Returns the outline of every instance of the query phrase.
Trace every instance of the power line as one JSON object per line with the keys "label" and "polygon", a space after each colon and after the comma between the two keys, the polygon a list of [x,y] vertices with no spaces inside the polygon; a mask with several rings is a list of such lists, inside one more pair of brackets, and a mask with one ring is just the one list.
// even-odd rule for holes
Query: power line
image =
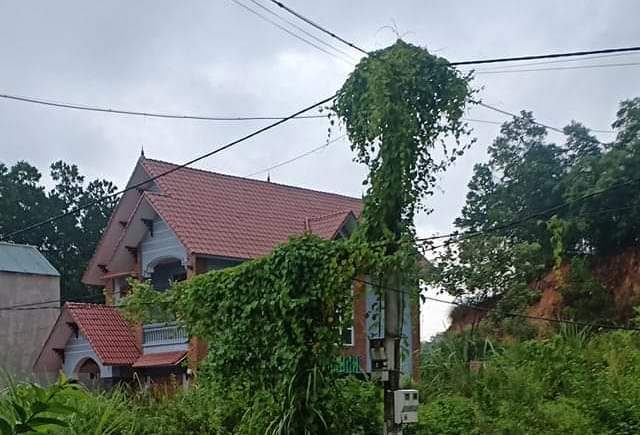
{"label": "power line", "polygon": [[[520,118],[518,115],[485,103],[479,102],[478,104],[483,107],[490,110],[509,116],[516,118]],[[565,135],[563,130],[556,127],[550,126],[534,120],[532,123],[562,134]]]}
{"label": "power line", "polygon": [[[610,186],[610,187],[586,194],[574,200],[558,204],[545,210],[542,210],[517,220],[512,221],[508,223],[492,227],[484,230],[469,232],[461,232],[455,231],[451,233],[418,238],[415,240],[422,242],[443,239],[449,239],[458,238],[458,240],[448,241],[440,245],[430,247],[426,250],[435,250],[461,240],[477,237],[485,234],[518,226],[532,219],[540,217],[579,202],[615,189],[627,185],[640,182],[640,177]],[[634,205],[616,208],[597,210],[590,213],[582,213],[573,217],[583,217],[608,213],[637,208],[639,207]]]}
{"label": "power line", "polygon": [[352,66],[354,65],[349,61],[338,55],[327,50],[323,48],[311,41],[293,32],[270,18],[248,6],[238,0],[231,0],[231,1],[269,23],[275,26],[293,37],[302,41],[307,44],[328,55],[338,59]]}
{"label": "power line", "polygon": [[[508,62],[542,59],[590,56],[599,54],[608,55],[637,52],[640,52],[640,46],[634,46],[632,47],[610,48],[606,49],[560,53],[501,58],[475,60],[450,62],[449,65],[454,66],[458,66],[484,64]],[[339,41],[361,52],[366,55],[370,55],[370,52],[343,38],[299,13],[277,0],[270,0],[270,1],[299,19]],[[488,105],[480,103],[480,105],[495,111],[512,116],[516,115]],[[555,127],[547,126],[541,123],[535,122],[539,125],[544,126],[551,130],[564,134],[562,130]],[[610,133],[610,131],[605,132]]]}
{"label": "power line", "polygon": [[304,113],[330,101],[336,96],[332,95],[319,101],[296,112],[244,136],[197,157],[183,164],[175,166],[168,170],[133,185],[120,191],[105,195],[88,203],[34,224],[12,232],[3,236],[2,239],[7,239],[19,234],[29,231],[71,215],[75,215],[81,211],[92,207],[106,200],[123,194],[129,191],[141,188],[153,181],[189,166],[197,162],[230,148],[238,144],[276,127]]}
{"label": "power line", "polygon": [[[509,116],[516,118],[519,118],[520,116],[512,112],[507,111],[503,109],[485,103],[479,102],[478,104],[483,107],[490,110]],[[560,133],[566,136],[567,134],[562,129],[555,127],[533,120],[531,122],[535,124],[556,132]],[[616,131],[609,130],[593,129],[589,129],[589,131],[597,133],[612,134]],[[598,143],[602,145],[599,141]]]}
{"label": "power line", "polygon": [[639,66],[640,62],[630,62],[626,63],[615,63],[593,64],[570,66],[537,68],[501,70],[482,70],[474,71],[474,74],[493,74],[516,73],[529,72],[552,71],[587,69],[607,68],[614,67]]}
{"label": "power line", "polygon": [[[249,174],[244,177],[252,177],[269,171],[283,166],[298,160],[312,154],[322,150],[328,147],[328,145],[332,144],[342,139],[346,138],[346,135],[342,135],[321,145],[317,147],[311,149],[292,158],[277,164]],[[462,120],[470,122],[491,124],[492,125],[502,125],[504,122],[480,119],[470,118],[462,118]]]}
{"label": "power line", "polygon": [[260,8],[266,11],[272,15],[296,29],[317,42],[331,49],[344,56],[352,62],[356,62],[356,60],[348,53],[340,49],[307,31],[302,27],[289,20],[288,20],[272,10],[263,5],[256,0],[248,0]]}
{"label": "power line", "polygon": [[346,40],[337,35],[302,15],[285,5],[281,2],[276,0],[270,0],[270,1],[294,16],[310,25],[315,28],[348,46],[361,52],[366,55],[369,55],[369,52],[359,47],[353,43]]}
{"label": "power line", "polygon": [[[623,53],[636,52],[640,51],[640,46],[610,48],[595,50],[554,53],[538,55],[532,55],[490,59],[450,62],[450,66],[456,66],[486,64],[508,62],[517,62],[530,60],[549,59],[569,57],[578,57],[605,54]],[[366,55],[370,55],[370,52],[343,38],[331,31],[287,6],[280,1],[276,0],[269,0],[273,3],[296,17],[324,33],[354,49],[359,51]]]}
{"label": "power line", "polygon": [[[158,113],[125,109],[116,109],[94,106],[84,105],[76,103],[64,102],[57,102],[36,97],[5,94],[0,94],[0,98],[17,101],[42,105],[61,108],[107,113],[158,118],[197,120],[212,121],[245,121],[268,120],[280,120],[286,118],[278,116],[243,116],[231,117],[184,114]],[[328,115],[304,115],[296,117],[296,119],[309,119],[326,118]]]}
{"label": "power line", "polygon": [[[0,306],[0,311],[23,310],[21,309],[29,310],[42,308],[43,309],[61,308],[60,303],[67,302],[99,302],[103,300],[103,296],[99,295],[90,295],[87,297],[80,298],[76,298],[73,300],[65,300],[60,298],[48,300],[29,303],[17,304],[12,305],[8,306]],[[55,306],[40,306],[42,305],[46,305],[49,304],[59,304]]]}
{"label": "power line", "polygon": [[[519,68],[531,66],[546,65],[562,63],[581,62],[587,60],[591,60],[615,57],[626,56],[631,56],[638,55],[638,52],[623,52],[621,53],[617,53],[600,55],[579,57],[575,58],[562,58],[554,60],[535,62],[530,62],[518,63],[510,65],[501,65],[501,69]],[[475,72],[484,71],[492,71],[492,69],[484,70],[486,69],[474,69]]]}
{"label": "power line", "polygon": [[346,137],[346,135],[342,135],[329,141],[320,146],[311,149],[303,153],[269,167],[252,173],[245,176],[246,177],[252,177],[256,175],[264,173],[281,167],[291,163],[314,153],[327,148],[330,145]]}
{"label": "power line", "polygon": [[508,62],[518,62],[530,60],[562,58],[569,57],[578,57],[602,54],[621,53],[640,52],[640,46],[633,46],[629,47],[611,48],[604,49],[584,51],[566,52],[537,55],[532,55],[500,58],[452,62],[449,64],[453,66],[474,65]]}
{"label": "power line", "polygon": [[[583,322],[566,319],[544,317],[512,312],[501,312],[504,316],[521,318],[531,320],[544,321],[554,323],[572,324],[578,326],[588,327],[598,329],[622,330],[633,331],[640,331],[640,328],[629,327]],[[480,311],[489,312],[496,311],[496,308],[489,308],[463,302],[451,301],[439,298],[432,297],[420,294],[420,298],[432,301]],[[381,285],[357,278],[352,280],[374,287],[395,292],[406,295],[410,295],[410,293],[404,290]]]}
{"label": "power line", "polygon": [[[244,177],[252,177],[261,174],[288,164],[298,160],[328,147],[328,145],[332,144],[342,139],[346,138],[346,135],[342,135],[317,147],[311,149],[292,158],[264,169],[251,173]],[[462,118],[462,120],[470,122],[491,124],[492,125],[502,125],[504,122],[480,119],[470,118]]]}
{"label": "power line", "polygon": [[[91,111],[105,113],[128,115],[155,118],[162,118],[192,120],[211,121],[247,121],[270,120],[280,120],[285,118],[285,116],[215,116],[192,114],[179,114],[161,113],[123,109],[109,108],[79,104],[79,103],[55,101],[38,97],[28,96],[21,96],[9,94],[0,94],[0,98],[34,104],[61,108],[77,110]],[[479,119],[467,118],[462,119],[471,122],[500,125],[504,122]],[[295,117],[295,119],[315,119],[328,118],[328,115],[303,115]]]}

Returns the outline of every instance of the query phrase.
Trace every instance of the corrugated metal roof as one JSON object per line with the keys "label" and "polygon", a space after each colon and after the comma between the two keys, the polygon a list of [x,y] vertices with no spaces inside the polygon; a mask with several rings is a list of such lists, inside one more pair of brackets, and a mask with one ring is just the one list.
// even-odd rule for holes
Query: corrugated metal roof
{"label": "corrugated metal roof", "polygon": [[35,247],[27,245],[0,242],[0,272],[10,272],[54,276],[60,276],[59,272],[52,266],[49,262]]}

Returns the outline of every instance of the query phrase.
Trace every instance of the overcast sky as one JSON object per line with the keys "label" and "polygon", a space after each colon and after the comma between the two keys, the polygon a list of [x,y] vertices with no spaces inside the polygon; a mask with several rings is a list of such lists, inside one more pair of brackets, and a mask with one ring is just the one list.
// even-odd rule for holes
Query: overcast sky
{"label": "overcast sky", "polygon": [[[162,1],[0,1],[0,93],[34,96],[51,100],[144,111],[228,116],[285,115],[330,95],[338,89],[354,67],[296,39],[229,0],[176,2]],[[289,0],[286,4],[368,50],[382,48],[395,41],[394,26],[407,41],[424,46],[451,61],[640,45],[639,1],[448,1],[315,1]],[[262,121],[236,123],[154,119],[56,109],[0,99],[0,162],[28,161],[44,171],[56,159],[76,163],[88,178],[105,177],[123,186],[143,146],[147,156],[180,163],[266,124]],[[639,66],[613,68],[575,69],[558,71],[478,74],[474,83],[485,102],[510,111],[532,110],[540,122],[562,127],[574,118],[595,129],[608,129],[620,100],[640,95]],[[326,142],[328,123],[325,119],[295,120],[196,165],[201,168],[244,176],[292,157]],[[271,172],[271,181],[359,196],[365,170],[352,162],[348,144],[340,140],[323,150]],[[486,148],[498,132],[498,125],[473,123],[477,144],[440,180],[439,191],[429,203],[435,212],[418,218],[419,235],[448,232],[463,203],[473,164],[486,158]],[[422,338],[445,328],[449,306],[430,303],[422,307]],[[639,62],[640,54],[539,66],[535,67],[573,66],[582,64]],[[468,117],[503,122],[505,116],[476,107]],[[357,59],[361,54],[317,34]],[[561,141],[563,136],[550,132],[550,139]],[[238,0],[256,10],[250,0]],[[265,0],[257,0],[271,9],[273,5]],[[481,69],[509,69],[498,65]],[[334,127],[332,138],[341,135]]]}

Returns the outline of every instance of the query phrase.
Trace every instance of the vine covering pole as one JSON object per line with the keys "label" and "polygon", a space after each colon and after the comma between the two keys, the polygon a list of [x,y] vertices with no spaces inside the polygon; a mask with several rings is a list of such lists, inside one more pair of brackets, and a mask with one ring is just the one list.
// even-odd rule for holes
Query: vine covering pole
{"label": "vine covering pole", "polygon": [[[468,145],[461,145],[461,139],[471,132],[462,118],[468,104],[473,102],[474,91],[469,86],[470,76],[453,69],[447,60],[431,55],[424,49],[398,40],[394,45],[371,53],[359,63],[338,93],[334,101],[333,110],[345,125],[357,162],[366,164],[370,171],[364,183],[368,188],[365,197],[362,218],[355,235],[373,243],[385,242],[387,263],[373,273],[381,288],[398,288],[417,287],[414,215],[421,208],[424,197],[432,192],[437,172],[444,169],[460,155]],[[394,391],[399,389],[401,370],[401,351],[403,301],[399,291],[378,291],[378,298],[384,299],[385,329],[384,343],[389,377],[385,383],[384,405],[385,433],[395,435],[402,434],[402,427],[394,420]],[[437,145],[442,147],[444,158],[438,161],[432,154]],[[446,136],[453,136],[455,144],[452,149],[443,141]]]}

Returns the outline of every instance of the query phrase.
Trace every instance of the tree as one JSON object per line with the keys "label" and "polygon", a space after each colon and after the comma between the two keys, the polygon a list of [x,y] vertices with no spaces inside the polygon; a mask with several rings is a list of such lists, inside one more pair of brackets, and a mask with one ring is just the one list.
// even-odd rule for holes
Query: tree
{"label": "tree", "polygon": [[[589,296],[577,287],[596,288],[590,275],[589,261],[572,261],[587,256],[610,255],[640,242],[640,192],[637,188],[640,164],[640,98],[622,102],[613,126],[618,130],[616,141],[603,145],[581,123],[573,122],[563,129],[567,140],[563,145],[547,143],[545,128],[536,124],[531,113],[522,111],[519,117],[505,123],[488,151],[490,157],[488,163],[475,166],[462,214],[454,223],[462,234],[481,233],[455,240],[436,261],[431,283],[452,294],[478,301],[495,296],[499,297],[498,307],[523,308],[531,302],[531,283],[542,274],[565,263],[580,271],[579,275],[573,270],[563,282],[572,295],[568,300],[584,305],[580,298]],[[586,310],[573,310],[584,318]]]}
{"label": "tree", "polygon": [[[60,161],[53,163],[50,168],[51,177],[56,184],[48,193],[41,184],[41,174],[35,167],[21,160],[9,169],[4,164],[0,165],[0,234],[8,234],[45,220],[53,216],[70,211],[116,191],[116,187],[110,181],[99,179],[86,183],[77,166]],[[116,202],[115,197],[99,202],[93,207],[25,232],[17,234],[12,238],[15,243],[24,243],[36,246],[61,273],[62,300],[82,300],[92,296],[99,296],[99,293],[91,294],[81,282],[81,277],[111,214]]]}

